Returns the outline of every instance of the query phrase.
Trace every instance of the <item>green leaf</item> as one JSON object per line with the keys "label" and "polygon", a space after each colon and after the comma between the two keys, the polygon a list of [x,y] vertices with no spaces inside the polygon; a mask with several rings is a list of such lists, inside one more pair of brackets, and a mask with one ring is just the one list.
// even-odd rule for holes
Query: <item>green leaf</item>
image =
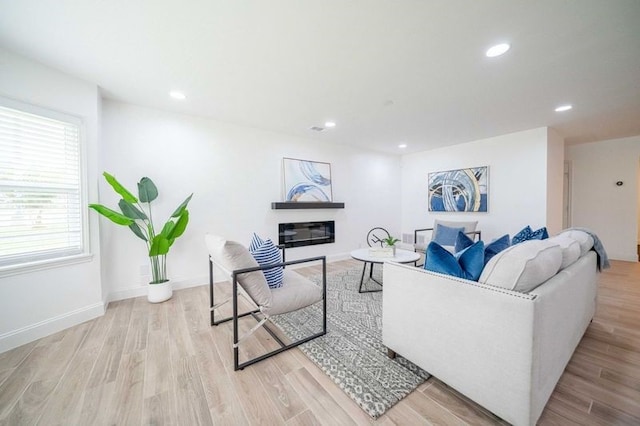
{"label": "green leaf", "polygon": [[115,177],[104,171],[103,175],[108,183],[109,183],[116,193],[122,196],[123,199],[130,203],[135,203],[139,200],[129,191],[117,181]]}
{"label": "green leaf", "polygon": [[168,239],[164,235],[160,234],[155,236],[152,242],[149,252],[150,257],[154,256],[165,255],[168,253],[170,245]]}
{"label": "green leaf", "polygon": [[130,224],[129,227],[133,232],[134,234],[146,242],[147,241],[148,241],[147,237],[144,234],[138,224],[134,222],[135,223]]}
{"label": "green leaf", "polygon": [[120,213],[110,209],[108,207],[98,204],[90,204],[89,207],[93,209],[97,212],[110,220],[115,223],[119,225],[129,226],[130,224],[134,223],[134,220],[128,217],[123,215]]}
{"label": "green leaf", "polygon": [[139,219],[144,220],[149,219],[145,213],[129,202],[123,199],[121,199],[118,204],[123,214],[128,217],[132,219]]}
{"label": "green leaf", "polygon": [[186,208],[193,195],[193,192],[174,212],[174,213],[170,216],[174,218],[179,217]]}
{"label": "green leaf", "polygon": [[174,222],[171,220],[169,220],[164,226],[161,232],[161,234],[165,236],[167,238],[169,238],[171,233],[173,230],[175,226],[175,222]]}
{"label": "green leaf", "polygon": [[189,214],[188,210],[184,210],[180,217],[178,219],[175,225],[172,230],[172,232],[167,235],[167,239],[176,239],[181,236],[184,232],[187,226],[189,219]]}
{"label": "green leaf", "polygon": [[138,184],[138,190],[140,201],[145,202],[150,202],[156,199],[158,195],[158,191],[155,185],[152,180],[147,177],[143,177]]}

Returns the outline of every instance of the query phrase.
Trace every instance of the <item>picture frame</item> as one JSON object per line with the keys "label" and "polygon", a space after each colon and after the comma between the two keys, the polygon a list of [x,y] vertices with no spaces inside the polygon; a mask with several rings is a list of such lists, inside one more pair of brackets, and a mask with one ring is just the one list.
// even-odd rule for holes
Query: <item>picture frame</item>
{"label": "picture frame", "polygon": [[488,212],[488,195],[489,167],[486,166],[468,168],[434,172],[428,173],[428,210],[434,212]]}
{"label": "picture frame", "polygon": [[282,162],[283,172],[283,200],[286,202],[333,202],[331,171],[331,165],[330,163],[284,157]]}

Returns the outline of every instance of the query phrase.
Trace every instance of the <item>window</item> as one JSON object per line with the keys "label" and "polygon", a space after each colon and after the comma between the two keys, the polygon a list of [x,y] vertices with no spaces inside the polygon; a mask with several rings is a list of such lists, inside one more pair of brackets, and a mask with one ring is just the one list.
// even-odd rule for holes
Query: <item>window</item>
{"label": "window", "polygon": [[80,152],[80,119],[73,117],[0,98],[0,269],[78,255],[84,253],[84,223],[82,187],[82,164]]}

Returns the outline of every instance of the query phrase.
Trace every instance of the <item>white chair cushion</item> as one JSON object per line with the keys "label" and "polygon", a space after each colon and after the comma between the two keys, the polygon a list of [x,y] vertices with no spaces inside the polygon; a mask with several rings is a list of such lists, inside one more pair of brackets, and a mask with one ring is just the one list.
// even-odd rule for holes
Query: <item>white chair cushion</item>
{"label": "white chair cushion", "polygon": [[574,263],[581,255],[581,247],[579,242],[568,236],[560,234],[550,238],[549,241],[556,243],[561,247],[562,251],[562,263],[559,270],[561,270]]}
{"label": "white chair cushion", "polygon": [[271,289],[272,296],[272,302],[269,308],[263,308],[261,311],[268,315],[275,315],[300,309],[322,300],[322,288],[299,274],[289,269],[284,269],[283,285],[279,288]]}
{"label": "white chair cushion", "polygon": [[547,240],[529,240],[506,249],[494,256],[486,265],[479,279],[480,283],[522,292],[529,292],[550,278],[558,272],[562,262],[562,249],[556,244]]}
{"label": "white chair cushion", "polygon": [[[225,269],[227,273],[240,269],[255,267],[259,266],[246,247],[239,243],[227,240],[222,237],[210,234],[206,234],[205,239],[210,254],[214,263]],[[238,282],[242,287],[246,291],[256,304],[265,308],[271,308],[273,297],[265,278],[264,274],[260,271],[245,273],[238,276]]]}
{"label": "white chair cushion", "polygon": [[583,256],[593,247],[594,243],[593,237],[587,233],[583,231],[577,230],[567,230],[560,233],[559,235],[567,236],[575,240],[580,244],[581,252],[581,256]]}

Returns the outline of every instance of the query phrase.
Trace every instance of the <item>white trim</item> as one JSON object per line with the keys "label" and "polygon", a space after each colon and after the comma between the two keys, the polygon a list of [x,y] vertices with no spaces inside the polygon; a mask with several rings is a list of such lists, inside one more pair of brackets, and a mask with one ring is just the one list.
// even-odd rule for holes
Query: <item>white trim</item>
{"label": "white trim", "polygon": [[0,353],[4,352],[22,345],[47,336],[98,317],[104,315],[106,308],[105,303],[98,302],[91,305],[86,306],[64,314],[41,321],[0,335]]}
{"label": "white trim", "polygon": [[82,254],[38,261],[0,267],[0,278],[43,270],[76,264],[91,262],[94,256],[88,253],[86,254]]}
{"label": "white trim", "polygon": [[[147,296],[147,285],[131,288],[127,288],[111,291],[108,295],[106,301],[110,302],[143,296]],[[208,285],[209,279],[207,275],[202,277],[193,278],[182,280],[172,281],[172,286],[173,290],[177,290],[200,286]]]}

